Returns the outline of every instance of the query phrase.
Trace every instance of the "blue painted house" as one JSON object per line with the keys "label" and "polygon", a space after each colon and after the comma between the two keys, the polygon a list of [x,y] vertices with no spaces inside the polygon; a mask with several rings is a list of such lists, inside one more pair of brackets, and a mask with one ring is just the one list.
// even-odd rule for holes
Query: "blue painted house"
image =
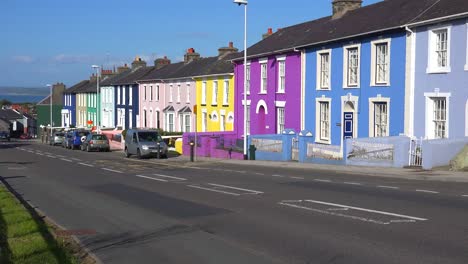
{"label": "blue painted house", "polygon": [[430,139],[441,139],[445,138],[454,139],[468,136],[468,7],[468,0],[445,0],[440,2],[422,16],[408,25],[412,33],[409,38],[413,43],[410,54],[409,67],[414,69],[410,79],[408,102],[410,108],[408,112],[409,135]]}
{"label": "blue painted house", "polygon": [[114,103],[115,107],[114,111],[115,125],[124,129],[138,127],[139,121],[139,84],[136,82],[156,68],[154,67],[146,67],[146,62],[142,61],[138,56],[133,63],[132,61],[132,69],[126,74],[122,74],[121,78],[117,78],[111,83],[114,87]]}
{"label": "blue painted house", "polygon": [[65,90],[65,91],[63,95],[63,107],[61,111],[61,126],[64,127],[76,126],[76,91],[88,84],[89,80],[84,80]]}

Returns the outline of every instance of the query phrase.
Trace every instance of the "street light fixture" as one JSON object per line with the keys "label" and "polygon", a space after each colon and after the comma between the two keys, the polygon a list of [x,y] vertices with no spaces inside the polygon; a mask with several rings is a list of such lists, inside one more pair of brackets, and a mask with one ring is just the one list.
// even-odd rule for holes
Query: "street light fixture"
{"label": "street light fixture", "polygon": [[247,9],[248,1],[246,0],[234,0],[233,2],[236,4],[240,5],[244,5],[244,59],[244,97],[243,95],[244,101],[244,143],[243,148],[244,156],[244,160],[247,160],[248,156],[247,155],[247,134],[248,136],[247,127]]}
{"label": "street light fixture", "polygon": [[99,127],[100,123],[99,118],[99,102],[97,102],[101,100],[98,100],[99,96],[99,70],[100,66],[96,65],[92,65],[92,68],[96,69],[97,81],[97,85],[96,92],[97,90],[96,97],[96,101],[95,99],[96,105],[96,129],[97,133],[100,133],[100,129]]}
{"label": "street light fixture", "polygon": [[49,99],[51,100],[49,100],[50,106],[50,134],[49,143],[52,137],[53,118],[52,103],[53,99],[52,86],[51,84],[47,84],[46,86],[49,87],[50,91],[50,95]]}

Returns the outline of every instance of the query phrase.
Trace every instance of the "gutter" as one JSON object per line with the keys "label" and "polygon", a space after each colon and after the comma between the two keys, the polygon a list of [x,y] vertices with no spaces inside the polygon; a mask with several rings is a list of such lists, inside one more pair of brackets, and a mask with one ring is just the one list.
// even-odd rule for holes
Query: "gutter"
{"label": "gutter", "polygon": [[235,74],[233,73],[225,73],[221,74],[217,74],[207,75],[195,76],[191,77],[192,79],[199,78],[217,77],[220,76],[232,76]]}
{"label": "gutter", "polygon": [[453,15],[446,16],[428,20],[423,21],[419,22],[411,23],[401,26],[401,28],[405,27],[405,28],[421,26],[434,23],[441,22],[458,18],[463,18],[468,16],[468,12],[463,12],[465,13],[461,13]]}

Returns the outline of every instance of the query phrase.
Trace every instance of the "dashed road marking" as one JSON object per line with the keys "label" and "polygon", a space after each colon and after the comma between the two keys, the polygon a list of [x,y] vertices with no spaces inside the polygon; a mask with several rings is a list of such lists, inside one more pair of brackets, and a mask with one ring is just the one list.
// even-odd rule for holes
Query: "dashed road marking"
{"label": "dashed road marking", "polygon": [[147,176],[141,175],[136,175],[134,176],[147,179],[163,182],[168,182],[168,180],[157,178],[155,178]]}
{"label": "dashed road marking", "polygon": [[257,175],[266,175],[263,173],[254,173]]}
{"label": "dashed road marking", "polygon": [[264,192],[253,190],[247,189],[235,187],[224,185],[212,183],[208,183],[208,185],[219,187],[231,189],[236,190],[249,192],[253,194],[261,194]]}
{"label": "dashed road marking", "polygon": [[57,157],[50,155],[46,155],[47,157],[55,159],[56,157],[57,159]]}
{"label": "dashed road marking", "polygon": [[89,167],[94,167],[94,165],[85,163],[80,163],[82,162],[78,163],[78,164]]}
{"label": "dashed road marking", "polygon": [[289,178],[295,179],[299,179],[303,180],[305,178],[303,177],[297,177],[293,176]]}
{"label": "dashed road marking", "polygon": [[468,197],[468,195],[462,195],[462,197]]}
{"label": "dashed road marking", "polygon": [[430,193],[434,194],[438,194],[440,192],[428,190],[417,189],[416,192]]}
{"label": "dashed road marking", "polygon": [[44,154],[40,153],[36,153],[37,155],[44,156]]}
{"label": "dashed road marking", "polygon": [[73,162],[73,161],[69,159],[68,159],[63,158],[59,159],[67,162]]}
{"label": "dashed road marking", "polygon": [[320,179],[314,179],[314,181],[321,182],[325,182],[330,183],[331,181],[332,180]]}
{"label": "dashed road marking", "polygon": [[284,176],[276,174],[272,175],[272,177],[284,177]]}
{"label": "dashed road marking", "polygon": [[362,183],[352,182],[343,182],[343,184],[352,185],[362,185]]}
{"label": "dashed road marking", "polygon": [[399,189],[399,187],[392,186],[388,186],[380,185],[376,187],[378,188],[393,189]]}
{"label": "dashed road marking", "polygon": [[107,168],[102,168],[100,169],[104,170],[117,173],[124,173],[121,171],[115,170]]}
{"label": "dashed road marking", "polygon": [[184,181],[188,179],[184,178],[183,178],[171,176],[159,174],[152,174],[155,176],[164,178],[168,178],[170,179]]}
{"label": "dashed road marking", "polygon": [[189,187],[199,189],[215,192],[231,195],[236,196],[240,196],[240,194],[231,192],[224,191],[210,188],[207,188],[195,185],[186,185]]}

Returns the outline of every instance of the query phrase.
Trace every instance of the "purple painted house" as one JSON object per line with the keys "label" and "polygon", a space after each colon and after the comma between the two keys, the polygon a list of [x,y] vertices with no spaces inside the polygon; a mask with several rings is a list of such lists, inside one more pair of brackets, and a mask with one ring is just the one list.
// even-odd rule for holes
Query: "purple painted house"
{"label": "purple painted house", "polygon": [[[300,51],[288,50],[287,51],[275,50],[265,55],[265,46],[268,46],[270,42],[276,42],[270,28],[268,33],[264,35],[264,39],[246,50],[248,55],[247,68],[247,130],[249,135],[270,134],[277,134],[281,133],[286,129],[292,129],[298,133],[301,129],[301,112],[302,103],[301,64],[303,55]],[[234,60],[235,68],[235,121],[234,130],[239,138],[243,137],[244,133],[244,128],[243,124],[244,116],[244,72],[243,57]]]}

